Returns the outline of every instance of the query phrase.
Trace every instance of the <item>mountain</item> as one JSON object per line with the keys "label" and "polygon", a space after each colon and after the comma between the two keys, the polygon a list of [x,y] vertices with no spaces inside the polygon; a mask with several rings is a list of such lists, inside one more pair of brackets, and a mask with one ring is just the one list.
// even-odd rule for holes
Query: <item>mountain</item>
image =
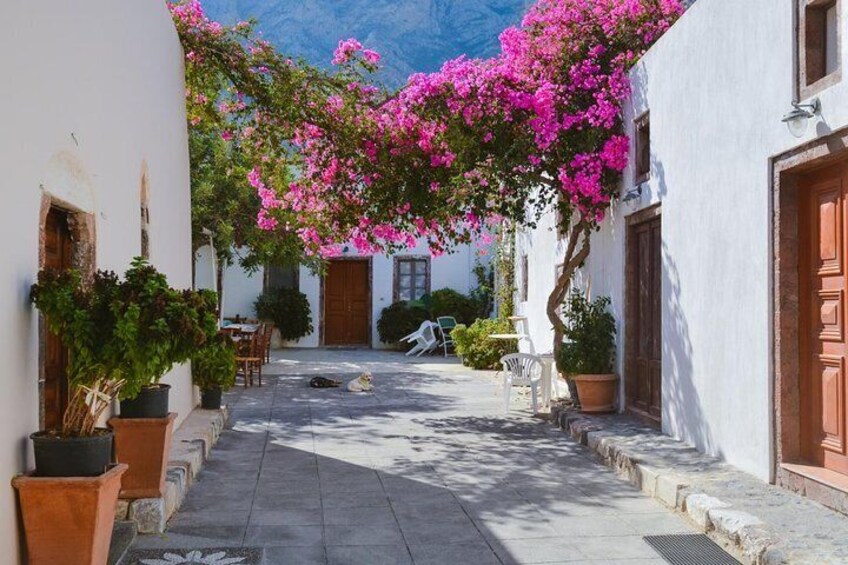
{"label": "mountain", "polygon": [[400,86],[411,73],[437,71],[444,61],[463,54],[473,57],[490,56],[498,51],[498,36],[504,28],[517,23],[532,0],[203,0],[204,9],[211,18],[229,24],[251,17],[257,19],[263,35],[282,52],[304,59],[315,65],[328,66],[339,40],[354,37],[383,55],[382,79],[391,86]]}

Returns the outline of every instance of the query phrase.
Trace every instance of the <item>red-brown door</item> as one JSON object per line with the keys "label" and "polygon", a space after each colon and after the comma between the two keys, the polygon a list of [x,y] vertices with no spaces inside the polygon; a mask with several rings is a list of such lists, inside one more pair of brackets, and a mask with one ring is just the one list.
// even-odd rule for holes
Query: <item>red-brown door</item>
{"label": "red-brown door", "polygon": [[807,461],[848,475],[848,453],[846,443],[846,388],[845,371],[846,339],[845,331],[846,253],[848,242],[846,235],[846,189],[848,185],[848,165],[837,165],[807,176],[800,182],[801,202],[799,229],[801,234],[800,259],[800,294],[801,424],[802,452]]}
{"label": "red-brown door", "polygon": [[[68,351],[58,336],[45,328],[44,361],[43,409],[45,429],[57,429],[62,427],[62,419],[68,400],[68,382],[67,377]],[[69,269],[72,264],[72,243],[67,214],[58,209],[52,208],[48,213],[45,224],[44,253],[44,267],[48,269],[62,270]]]}
{"label": "red-brown door", "polygon": [[661,221],[658,215],[652,219],[630,226],[628,236],[626,348],[625,371],[626,375],[625,392],[627,410],[657,422],[661,420],[662,395],[661,391],[662,375],[661,363],[662,353],[661,312],[662,269],[661,248]]}
{"label": "red-brown door", "polygon": [[362,260],[331,261],[325,280],[325,301],[324,332],[326,345],[369,345],[370,320],[369,315],[370,301],[369,262]]}

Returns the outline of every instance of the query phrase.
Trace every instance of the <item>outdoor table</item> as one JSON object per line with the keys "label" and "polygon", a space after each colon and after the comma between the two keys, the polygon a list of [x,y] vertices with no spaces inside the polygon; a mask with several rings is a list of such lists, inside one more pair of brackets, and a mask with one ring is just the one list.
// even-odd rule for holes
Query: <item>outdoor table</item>
{"label": "outdoor table", "polygon": [[242,333],[254,333],[259,330],[259,325],[249,324],[230,324],[221,328],[222,330],[227,331]]}

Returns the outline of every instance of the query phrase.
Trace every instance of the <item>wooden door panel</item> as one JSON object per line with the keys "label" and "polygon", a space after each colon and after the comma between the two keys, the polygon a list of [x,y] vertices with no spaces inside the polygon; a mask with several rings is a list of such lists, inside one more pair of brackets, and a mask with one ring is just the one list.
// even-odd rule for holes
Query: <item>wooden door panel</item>
{"label": "wooden door panel", "polygon": [[[44,382],[42,392],[44,423],[45,429],[61,429],[63,415],[68,403],[69,389],[67,371],[69,355],[59,336],[44,328]],[[72,242],[67,215],[58,209],[50,209],[45,222],[44,255],[44,268],[59,271],[69,269],[72,265]]]}
{"label": "wooden door panel", "polygon": [[369,344],[370,320],[370,294],[369,265],[367,261],[331,261],[325,281],[325,345],[365,345]]}
{"label": "wooden door panel", "polygon": [[630,227],[628,237],[628,271],[630,279],[628,283],[628,318],[626,322],[625,394],[627,408],[656,421],[661,419],[662,387],[662,333],[661,329],[662,299],[661,221],[658,216]]}
{"label": "wooden door panel", "polygon": [[846,439],[846,393],[845,370],[846,341],[845,328],[845,301],[846,275],[844,264],[846,253],[845,213],[846,207],[846,169],[843,164],[808,175],[799,185],[802,192],[799,228],[802,239],[800,262],[800,293],[801,299],[799,351],[802,359],[800,380],[801,394],[801,426],[802,452],[808,461],[842,473],[848,473],[848,443]]}

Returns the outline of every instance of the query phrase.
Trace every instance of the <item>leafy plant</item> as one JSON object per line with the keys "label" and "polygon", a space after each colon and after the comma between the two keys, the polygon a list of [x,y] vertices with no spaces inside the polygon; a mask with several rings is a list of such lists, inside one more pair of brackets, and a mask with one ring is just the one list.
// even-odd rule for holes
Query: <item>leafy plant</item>
{"label": "leafy plant", "polygon": [[488,318],[492,312],[495,286],[495,275],[494,268],[477,261],[473,269],[474,274],[477,281],[477,287],[470,292],[469,296],[475,303],[477,309],[476,318]]}
{"label": "leafy plant", "polygon": [[217,336],[205,346],[199,349],[192,357],[192,381],[202,390],[219,390],[226,391],[234,385],[237,367],[236,360],[236,349],[232,339],[228,336],[222,334]]}
{"label": "leafy plant", "polygon": [[201,346],[217,334],[216,296],[208,291],[179,291],[169,287],[165,276],[140,258],[136,258],[122,281],[111,271],[97,271],[88,283],[78,271],[42,271],[31,291],[32,300],[45,316],[49,329],[58,335],[69,350],[68,376],[71,387],[71,401],[64,417],[62,434],[66,436],[91,435],[96,424],[95,412],[102,412],[116,393],[122,398],[134,398],[143,387],[153,385],[177,363],[187,361],[196,348]]}
{"label": "leafy plant", "polygon": [[448,288],[432,291],[430,303],[430,314],[434,320],[441,316],[452,316],[456,318],[458,323],[467,324],[471,324],[477,319],[480,308],[479,304],[475,299],[464,295],[455,290]]}
{"label": "leafy plant", "polygon": [[574,293],[566,304],[564,315],[566,328],[565,332],[566,342],[562,344],[557,357],[557,366],[559,371],[569,376],[581,374],[612,374],[614,367],[616,325],[615,319],[608,309],[611,300],[607,297],[600,297],[591,302],[580,293]]}
{"label": "leafy plant", "polygon": [[462,359],[463,364],[474,369],[498,369],[501,357],[508,354],[517,352],[517,343],[513,340],[495,340],[488,337],[494,334],[514,333],[514,329],[508,319],[479,319],[469,326],[459,325],[452,331],[451,336],[455,343],[457,353]]}
{"label": "leafy plant", "polygon": [[280,332],[282,338],[287,341],[294,341],[310,334],[314,331],[311,319],[311,310],[307,296],[296,289],[282,288],[277,288],[265,292],[255,301],[254,308],[259,318],[272,321]]}
{"label": "leafy plant", "polygon": [[383,309],[377,324],[377,329],[381,342],[389,344],[396,344],[404,337],[416,331],[425,320],[429,319],[429,312],[424,308],[405,301],[399,301]]}

